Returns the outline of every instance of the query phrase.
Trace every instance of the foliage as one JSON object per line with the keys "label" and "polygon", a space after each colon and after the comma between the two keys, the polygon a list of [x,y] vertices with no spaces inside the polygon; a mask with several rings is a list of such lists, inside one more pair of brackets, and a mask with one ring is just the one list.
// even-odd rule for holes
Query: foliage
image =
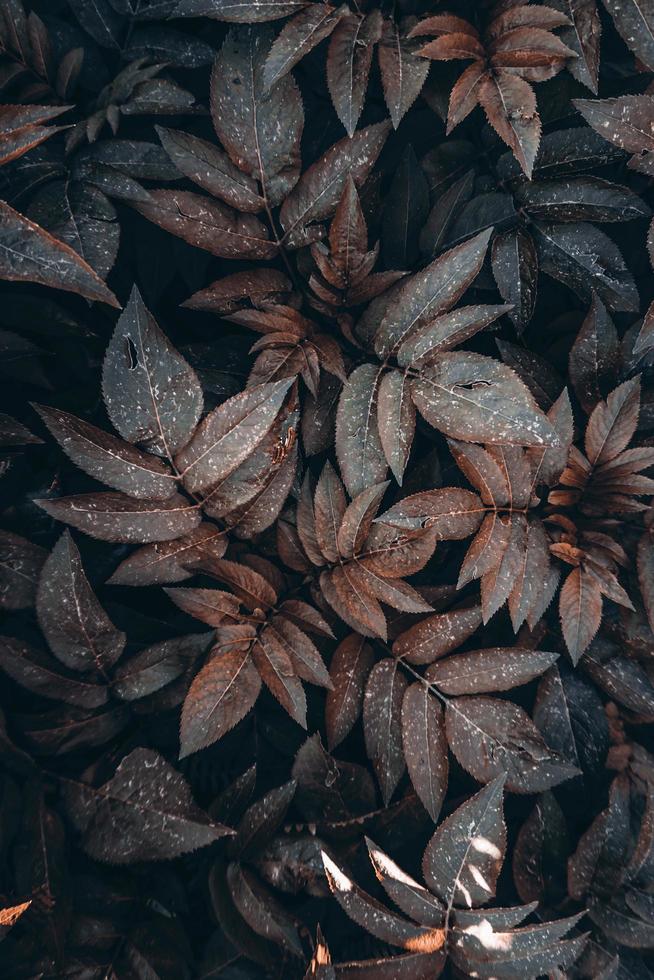
{"label": "foliage", "polygon": [[0,929],[1,978],[424,980],[438,976],[644,980],[654,972],[654,224],[654,11],[643,0],[398,0],[397,4],[300,0],[0,0],[0,370],[0,608]]}

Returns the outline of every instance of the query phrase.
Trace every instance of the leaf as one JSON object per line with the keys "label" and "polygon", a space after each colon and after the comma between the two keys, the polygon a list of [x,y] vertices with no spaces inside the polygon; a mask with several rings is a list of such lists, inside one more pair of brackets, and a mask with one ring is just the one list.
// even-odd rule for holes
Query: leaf
{"label": "leaf", "polygon": [[221,649],[220,629],[216,637],[217,643],[205,666],[196,676],[185,698],[181,719],[180,736],[180,758],[184,758],[220,739],[250,711],[257,699],[261,688],[261,680],[252,661],[251,650],[253,635],[244,635],[242,641],[234,641],[225,649]]}
{"label": "leaf", "polygon": [[106,686],[63,675],[55,669],[56,663],[42,653],[11,637],[1,637],[0,642],[0,666],[9,677],[35,695],[90,709],[96,708],[107,702],[108,694]]}
{"label": "leaf", "polygon": [[271,428],[295,379],[284,379],[249,388],[224,402],[205,417],[184,449],[176,456],[175,464],[182,477],[185,486],[190,493],[211,488],[231,473],[252,454]]}
{"label": "leaf", "polygon": [[342,390],[338,405],[336,421],[336,452],[344,483],[351,497],[356,497],[371,485],[381,483],[386,476],[387,466],[377,425],[377,403],[379,395],[379,388],[383,373],[381,368],[374,364],[362,364],[354,370]]}
{"label": "leaf", "polygon": [[572,224],[556,225],[534,223],[534,235],[542,271],[562,282],[583,298],[590,300],[593,289],[611,311],[632,311],[638,308],[638,292],[633,278],[626,265],[618,248],[608,236],[595,226],[585,222],[576,222]]}
{"label": "leaf", "polygon": [[211,641],[212,634],[206,632],[167,639],[146,648],[130,659],[118,666],[113,678],[113,690],[118,697],[127,701],[136,701],[160,690],[180,677],[207,648]]}
{"label": "leaf", "polygon": [[610,316],[599,298],[594,293],[590,309],[576,337],[569,356],[569,375],[577,396],[586,412],[590,413],[602,397],[602,388],[615,380],[616,363],[618,356],[618,335]]}
{"label": "leaf", "polygon": [[369,856],[377,877],[385,891],[402,912],[423,925],[438,926],[442,924],[444,910],[439,901],[425,888],[399,868],[397,864],[370,840],[365,838]]}
{"label": "leaf", "polygon": [[476,306],[466,306],[438,316],[433,320],[429,320],[414,332],[404,341],[397,354],[398,364],[419,370],[436,360],[438,354],[450,350],[466,341],[492,323],[500,316],[510,310],[507,305],[480,305]]}
{"label": "leaf", "polygon": [[393,294],[392,301],[382,320],[375,337],[375,351],[382,360],[396,352],[413,331],[426,321],[451,308],[477,276],[482,266],[490,237],[490,231],[486,231],[445,253],[421,271],[404,280]]}
{"label": "leaf", "polygon": [[178,130],[156,127],[161,142],[168,155],[180,172],[215,197],[219,198],[227,204],[240,211],[256,213],[265,207],[265,203],[258,193],[256,181],[236,167],[225,153],[207,141]]}
{"label": "leaf", "polygon": [[477,495],[466,490],[453,487],[424,491],[404,498],[379,517],[377,521],[405,531],[431,530],[435,532],[437,540],[458,540],[468,537],[478,529],[486,510]]}
{"label": "leaf", "polygon": [[361,889],[343,873],[324,851],[322,857],[330,889],[347,915],[360,926],[382,941],[405,949],[424,952],[438,950],[444,945],[444,931],[439,928],[432,928],[416,925],[388,911],[375,899]]}
{"label": "leaf", "polygon": [[464,352],[448,352],[443,354],[412,383],[412,396],[418,410],[430,424],[452,437],[466,441],[482,441],[493,444],[546,446],[556,444],[558,438],[545,416],[540,413],[531,394],[510,368],[482,355]]}
{"label": "leaf", "polygon": [[585,438],[585,448],[589,461],[595,466],[599,466],[616,458],[628,445],[636,429],[640,404],[640,378],[636,377],[624,383],[609,394],[607,401],[599,403],[594,409],[587,426]]}
{"label": "leaf", "polygon": [[146,201],[133,201],[132,205],[142,215],[171,234],[176,235],[195,247],[204,249],[216,256],[231,259],[264,259],[276,257],[277,245],[270,240],[268,230],[264,224],[252,214],[242,214],[215,200],[186,191],[162,189],[150,191]]}
{"label": "leaf", "polygon": [[100,605],[85,575],[79,553],[67,529],[61,536],[43,567],[37,592],[36,607],[40,627],[53,653],[70,669],[83,671],[95,669],[102,674],[120,658],[126,642],[125,634],[115,628]]}
{"label": "leaf", "polygon": [[325,3],[320,5],[310,4],[286,24],[274,42],[266,59],[263,76],[265,90],[269,90],[295,66],[302,58],[318,44],[332,33],[348,8],[335,8]]}
{"label": "leaf", "polygon": [[51,433],[72,461],[89,475],[120,491],[137,498],[149,499],[167,498],[176,492],[177,486],[175,475],[164,462],[148,453],[143,452],[86,422],[58,409],[35,405],[36,409]]}
{"label": "leaf", "polygon": [[538,255],[531,235],[520,227],[496,236],[493,241],[491,261],[493,274],[502,298],[514,308],[508,312],[518,331],[523,330],[530,321],[534,311],[536,301],[538,277]]}
{"label": "leaf", "polygon": [[534,182],[519,191],[518,199],[530,216],[545,220],[567,222],[585,220],[599,222],[626,221],[649,216],[649,207],[630,188],[591,177],[570,177],[565,180],[539,181]]}
{"label": "leaf", "polygon": [[409,775],[416,792],[432,820],[436,823],[447,791],[448,775],[448,755],[442,709],[438,702],[425,685],[415,682],[405,689],[402,705],[402,743]]}
{"label": "leaf", "polygon": [[[206,16],[213,16],[217,19],[231,23],[257,23],[279,19],[295,13],[306,5],[307,0],[253,0],[209,0]],[[175,12],[179,16],[184,16],[184,3],[176,5]],[[187,16],[198,16],[194,13]],[[191,0],[191,3],[197,2],[197,0]]]}
{"label": "leaf", "polygon": [[384,261],[388,267],[401,269],[408,268],[415,264],[419,254],[419,235],[429,213],[429,186],[423,171],[419,165],[412,146],[408,144],[395,171],[384,210],[382,226],[382,240]]}
{"label": "leaf", "polygon": [[228,844],[234,855],[244,859],[254,857],[273,837],[277,829],[284,819],[289,806],[296,792],[297,784],[295,780],[290,781],[268,792],[248,808],[237,826],[237,836]]}
{"label": "leaf", "polygon": [[345,739],[354,726],[362,710],[365,684],[374,662],[374,657],[371,645],[362,637],[353,632],[339,644],[334,653],[330,665],[329,674],[333,688],[327,692],[325,706],[325,725],[329,750],[331,751]]}
{"label": "leaf", "polygon": [[454,650],[474,634],[482,622],[480,605],[474,605],[469,607],[436,614],[425,618],[397,637],[393,645],[393,654],[413,664],[429,664]]}
{"label": "leaf", "polygon": [[111,577],[107,580],[108,584],[134,586],[156,584],[167,584],[186,580],[194,575],[193,564],[207,557],[222,558],[227,546],[227,539],[224,531],[212,524],[205,522],[187,534],[168,542],[158,542],[139,549],[123,560]]}
{"label": "leaf", "polygon": [[58,240],[36,224],[17,212],[5,202],[0,202],[0,278],[15,281],[28,281],[76,293],[91,301],[103,302],[118,309],[120,304],[114,295],[89,265],[67,244]]}
{"label": "leaf", "polygon": [[359,555],[368,537],[374,518],[384,494],[388,486],[387,482],[370,487],[352,501],[344,513],[337,535],[337,552],[341,557],[350,558]]}
{"label": "leaf", "polygon": [[280,944],[297,956],[302,956],[302,947],[292,919],[266,889],[265,891],[253,873],[236,863],[231,863],[226,871],[231,896],[237,909],[253,930],[265,938]]}
{"label": "leaf", "polygon": [[342,484],[329,461],[324,466],[315,491],[313,505],[316,540],[322,555],[327,562],[335,562],[339,560],[338,536],[347,507],[346,499]]}
{"label": "leaf", "polygon": [[527,177],[531,178],[537,151],[540,143],[541,125],[536,106],[536,99],[532,88],[525,80],[500,68],[483,76],[480,80],[477,91],[477,98],[487,115],[489,121],[498,134],[511,149]]}
{"label": "leaf", "polygon": [[338,204],[349,176],[359,188],[369,175],[388,135],[390,127],[389,123],[383,122],[368,127],[357,132],[352,138],[346,138],[336,143],[303,173],[301,178],[283,203],[280,213],[280,220],[284,233],[284,240],[291,248],[304,244],[306,226],[313,221],[318,221],[332,215]]}
{"label": "leaf", "polygon": [[561,40],[579,56],[569,61],[566,67],[576,79],[597,95],[600,60],[600,42],[602,27],[596,0],[569,0],[564,7],[571,21],[571,26],[561,31]]}
{"label": "leaf", "polygon": [[650,70],[654,70],[654,12],[641,0],[619,0],[603,0],[604,5],[612,17],[616,27],[628,46],[640,61],[644,63]]}
{"label": "leaf", "polygon": [[206,814],[193,802],[188,784],[157,752],[139,747],[124,758],[110,781],[97,788],[81,783],[65,782],[66,805],[72,821],[82,835],[81,846],[94,859],[116,864],[140,861],[169,859],[207,845],[233,831],[221,825],[211,823]]}
{"label": "leaf", "polygon": [[447,904],[449,910],[454,904],[470,908],[485,904],[494,896],[497,879],[504,860],[507,834],[502,805],[504,776],[500,775],[460,807],[439,826],[429,842],[423,856],[422,867],[425,880],[432,891]]}
{"label": "leaf", "polygon": [[476,694],[507,690],[525,684],[544,673],[557,659],[558,654],[515,647],[511,648],[491,648],[462,652],[432,664],[424,675],[426,679],[448,695]]}
{"label": "leaf", "polygon": [[[271,47],[274,32],[269,28],[238,27],[230,29],[215,63],[211,79],[211,115],[217,135],[236,167],[260,183],[262,196],[269,206],[278,206],[289,193],[297,181],[300,173],[300,142],[304,121],[303,107],[299,89],[291,76],[287,75],[269,89],[264,82],[266,59]],[[278,125],[283,117],[284,126]]]}
{"label": "leaf", "polygon": [[22,537],[5,530],[0,530],[0,607],[7,610],[24,609],[34,605],[38,580],[42,567],[47,555],[44,549]]}
{"label": "leaf", "polygon": [[389,111],[394,128],[397,129],[402,119],[418,97],[429,72],[429,62],[414,55],[415,46],[402,32],[391,17],[385,17],[383,21],[381,41],[378,48],[378,56],[385,101]]}
{"label": "leaf", "polygon": [[170,458],[187,443],[201,415],[203,404],[202,390],[194,371],[170,343],[144,305],[138,290],[135,286],[127,306],[119,319],[105,355],[102,381],[105,406],[113,425],[127,441],[141,446],[150,452]]}
{"label": "leaf", "polygon": [[306,697],[301,683],[295,673],[292,662],[280,640],[271,630],[264,628],[253,648],[253,659],[262,679],[271,692],[293,719],[303,728],[307,729],[306,712]]}
{"label": "leaf", "polygon": [[187,534],[200,524],[201,516],[196,504],[190,502],[179,494],[175,494],[165,500],[153,501],[138,500],[116,492],[83,494],[55,499],[33,501],[53,518],[69,524],[100,540],[128,543],[145,543],[170,540]]}
{"label": "leaf", "polygon": [[377,776],[385,805],[387,806],[405,769],[405,761],[402,743],[401,722],[402,702],[408,683],[393,659],[387,658],[376,664],[369,675],[365,689],[363,709],[363,722],[366,750]]}
{"label": "leaf", "polygon": [[327,58],[327,82],[332,102],[338,116],[349,136],[353,137],[364,103],[374,46],[381,36],[382,17],[379,11],[374,10],[365,16],[359,16],[349,13],[341,17],[332,32]]}
{"label": "leaf", "polygon": [[446,728],[449,745],[461,765],[481,782],[489,782],[502,773],[506,773],[506,789],[517,793],[541,792],[577,774],[578,770],[549,749],[542,736],[524,710],[511,702],[485,697],[463,697],[448,702],[446,709]]}
{"label": "leaf", "polygon": [[534,721],[549,745],[568,761],[586,774],[592,775],[602,771],[609,747],[609,735],[608,722],[599,696],[594,687],[579,674],[556,664],[546,672],[539,684],[534,711]]}
{"label": "leaf", "polygon": [[120,230],[115,209],[105,194],[98,188],[77,180],[51,182],[39,192],[31,202],[29,209],[29,217],[59,241],[70,246],[103,280],[109,274],[116,260],[120,237]]}
{"label": "leaf", "polygon": [[654,622],[654,543],[651,533],[644,533],[639,540],[637,554],[637,567],[640,590],[648,620],[652,629]]}
{"label": "leaf", "polygon": [[588,124],[604,139],[608,140],[623,149],[636,154],[654,150],[654,135],[651,129],[651,121],[654,110],[654,98],[650,95],[628,95],[612,99],[594,100],[574,100],[574,104]]}
{"label": "leaf", "polygon": [[385,457],[397,482],[401,485],[411,449],[415,430],[415,408],[411,398],[410,377],[407,372],[392,371],[383,375],[377,397],[377,426],[379,437]]}

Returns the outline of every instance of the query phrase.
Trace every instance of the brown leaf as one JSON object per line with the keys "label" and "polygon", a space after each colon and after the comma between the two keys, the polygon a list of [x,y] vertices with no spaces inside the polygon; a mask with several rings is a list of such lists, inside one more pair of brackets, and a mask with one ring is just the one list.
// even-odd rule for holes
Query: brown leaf
{"label": "brown leaf", "polygon": [[341,522],[337,530],[337,554],[344,558],[349,559],[360,553],[367,539],[380,503],[388,486],[388,482],[369,487],[357,496],[348,506],[342,516]]}
{"label": "brown leaf", "polygon": [[604,306],[597,296],[593,294],[591,307],[576,337],[569,356],[569,375],[576,394],[585,411],[590,414],[602,397],[602,388],[614,382],[616,373],[616,364],[618,357],[618,335],[612,320]]}
{"label": "brown leaf", "polygon": [[165,463],[152,455],[141,451],[121,440],[70,414],[54,408],[35,405],[36,409],[51,433],[72,461],[89,475],[116,489],[136,498],[157,499],[170,497],[177,489],[176,477]]}
{"label": "brown leaf", "polygon": [[405,691],[402,706],[402,738],[404,754],[410,778],[416,792],[432,820],[436,823],[447,791],[448,777],[448,753],[442,707],[424,684],[417,682],[410,685]]}
{"label": "brown leaf", "polygon": [[450,309],[474,280],[481,269],[490,237],[490,231],[485,231],[440,256],[424,269],[405,279],[393,294],[392,301],[383,318],[375,336],[375,350],[382,360],[396,352],[412,333],[428,319],[432,320],[439,314]]}
{"label": "brown leaf", "polygon": [[481,782],[488,782],[502,774],[506,774],[506,788],[515,793],[540,792],[578,774],[578,770],[548,748],[542,736],[524,710],[511,702],[485,697],[462,697],[448,702],[446,709],[446,728],[449,745],[461,765]]}
{"label": "brown leaf", "polygon": [[170,540],[187,534],[200,524],[201,516],[196,505],[177,493],[165,500],[155,501],[138,500],[116,492],[84,494],[48,500],[33,501],[53,518],[78,528],[93,537],[107,541],[119,541],[125,543],[145,543]]}
{"label": "brown leaf", "polygon": [[341,19],[348,12],[346,7],[335,8],[326,3],[318,5],[310,4],[286,24],[274,42],[266,59],[263,74],[264,89],[269,90],[281,79],[310,51],[318,44],[332,33]]}
{"label": "brown leaf", "polygon": [[494,896],[497,879],[501,870],[506,850],[507,833],[503,812],[503,793],[505,778],[501,774],[461,806],[439,826],[429,842],[423,856],[422,867],[425,880],[432,891],[447,904],[448,910],[455,905],[470,908],[485,904]]}
{"label": "brown leaf", "polygon": [[323,861],[330,889],[343,909],[350,918],[367,931],[383,942],[409,950],[424,952],[438,950],[443,946],[445,938],[443,929],[416,925],[387,910],[376,900],[361,889],[343,873],[327,854],[323,852]]}
{"label": "brown leaf", "polygon": [[349,576],[344,566],[336,566],[332,570],[323,572],[320,578],[320,586],[325,599],[338,615],[353,629],[365,636],[376,637],[386,640],[387,632],[386,619],[378,600],[366,590],[362,589],[355,579]]}
{"label": "brown leaf", "polygon": [[138,289],[134,286],[128,304],[118,321],[105,355],[102,382],[104,403],[113,425],[127,441],[141,446],[148,451],[171,458],[188,441],[201,415],[203,404],[202,389],[194,371],[170,343],[144,305]]}
{"label": "brown leaf", "polygon": [[323,469],[316,488],[313,504],[316,540],[325,561],[329,563],[338,561],[339,557],[338,536],[348,503],[340,479],[328,460]]}
{"label": "brown leaf", "polygon": [[377,522],[402,530],[412,532],[423,530],[434,530],[437,540],[461,540],[475,533],[479,528],[486,510],[477,495],[455,486],[420,492],[404,498],[377,518]]}
{"label": "brown leaf", "polygon": [[301,683],[296,675],[292,662],[280,640],[270,629],[263,629],[260,634],[258,640],[253,649],[253,659],[262,679],[274,696],[297,723],[306,729],[306,697]]}
{"label": "brown leaf", "polygon": [[12,281],[28,281],[76,293],[91,301],[103,302],[120,309],[119,302],[111,291],[93,270],[70,246],[52,236],[42,228],[10,207],[5,201],[0,203],[0,277]]}
{"label": "brown leaf", "polygon": [[369,856],[377,878],[388,895],[403,913],[423,925],[439,927],[443,921],[444,910],[439,901],[423,886],[409,876],[386,854],[368,838],[365,838]]}
{"label": "brown leaf", "polygon": [[265,207],[265,203],[259,194],[256,181],[236,167],[224,152],[209,142],[181,131],[157,126],[156,129],[163,147],[179,171],[213,196],[218,198],[239,211],[257,213]]}
{"label": "brown leaf", "polygon": [[214,743],[246,716],[256,701],[261,688],[261,680],[252,661],[251,650],[255,635],[251,627],[239,627],[243,636],[226,635],[223,640],[220,628],[216,634],[217,642],[205,666],[196,676],[186,696],[182,711],[180,733],[180,759]]}
{"label": "brown leaf", "polygon": [[475,633],[482,621],[480,605],[436,614],[425,618],[397,637],[393,645],[393,652],[395,656],[417,665],[428,664],[455,650]]}
{"label": "brown leaf", "polygon": [[362,364],[354,370],[342,390],[338,405],[336,421],[336,453],[344,483],[351,497],[356,497],[371,485],[381,483],[386,476],[387,466],[379,434],[377,422],[379,388],[383,373],[383,369],[374,364]]}
{"label": "brown leaf", "polygon": [[362,710],[365,683],[374,662],[374,657],[371,645],[361,636],[353,632],[339,644],[333,655],[329,671],[333,689],[327,692],[325,704],[325,725],[330,752],[346,738],[356,722]]}
{"label": "brown leaf", "polygon": [[384,374],[378,391],[377,420],[378,433],[385,457],[397,481],[401,486],[404,473],[412,446],[415,429],[416,411],[411,397],[410,378],[408,372],[391,371]]}
{"label": "brown leaf", "polygon": [[212,823],[207,816],[193,801],[190,789],[184,778],[157,753],[146,748],[137,748],[124,758],[110,781],[96,788],[87,784],[65,781],[66,806],[72,821],[82,835],[81,846],[94,859],[116,864],[123,864],[138,861],[166,860],[208,845],[232,831],[222,825]]}
{"label": "brown leaf", "polygon": [[385,101],[389,111],[394,128],[397,129],[402,119],[418,97],[429,72],[429,62],[415,55],[416,44],[407,38],[391,17],[384,17],[381,40],[378,49],[378,57]]}
{"label": "brown leaf", "polygon": [[485,111],[489,121],[498,134],[511,149],[527,177],[531,178],[534,162],[540,141],[541,125],[536,106],[534,91],[527,81],[505,70],[500,69],[486,75],[480,80],[477,97]]}
{"label": "brown leaf", "polygon": [[330,216],[336,209],[349,175],[358,188],[363,184],[375,163],[390,130],[390,123],[382,122],[368,127],[357,132],[352,139],[346,138],[336,143],[306,170],[283,204],[280,213],[280,221],[285,233],[284,240],[292,247],[304,244],[305,228],[310,223]]}
{"label": "brown leaf", "polygon": [[585,437],[585,451],[590,462],[597,466],[612,460],[627,447],[636,429],[640,406],[640,378],[636,377],[625,382],[609,394],[607,401],[598,403],[589,420]]}
{"label": "brown leaf", "polygon": [[85,575],[80,556],[69,532],[65,530],[44,565],[39,582],[36,603],[39,625],[53,653],[70,669],[86,671],[95,669],[102,673],[120,658],[126,642],[125,634],[116,629],[99,603]]}
{"label": "brown leaf", "polygon": [[212,524],[205,522],[187,534],[168,542],[160,542],[144,546],[123,560],[111,577],[107,580],[108,584],[137,586],[155,584],[168,584],[186,580],[194,574],[191,566],[204,558],[222,558],[227,547],[227,539],[224,531]]}
{"label": "brown leaf", "polygon": [[408,683],[394,659],[386,658],[376,664],[369,675],[364,694],[363,723],[367,755],[371,761],[379,783],[385,805],[387,806],[405,769],[405,761],[402,743],[401,720],[402,702]]}
{"label": "brown leaf", "polygon": [[421,377],[412,382],[412,396],[417,408],[429,423],[449,436],[466,441],[482,441],[494,444],[519,445],[554,445],[559,440],[548,420],[538,409],[532,395],[510,368],[482,355],[465,352],[449,352],[440,355],[433,365],[423,370]]}
{"label": "brown leaf", "polygon": [[207,251],[216,256],[231,259],[264,259],[276,257],[277,245],[270,240],[267,227],[254,215],[241,213],[218,201],[187,191],[161,189],[150,191],[147,201],[133,201],[132,206],[143,216],[168,232],[181,238],[189,244]]}
{"label": "brown leaf", "polygon": [[327,83],[334,107],[338,116],[349,136],[353,136],[363,108],[374,46],[381,36],[382,17],[378,10],[372,10],[369,14],[362,16],[349,13],[340,19],[332,33],[327,58]]}
{"label": "brown leaf", "polygon": [[175,464],[181,475],[187,489],[191,492],[209,489],[236,469],[257,448],[272,426],[293,383],[293,378],[278,381],[249,388],[224,402],[205,417],[184,449],[176,456]]}
{"label": "brown leaf", "polygon": [[507,690],[525,684],[544,673],[557,659],[558,654],[516,647],[512,648],[497,648],[461,652],[431,665],[425,674],[425,678],[447,695],[477,694]]}
{"label": "brown leaf", "polygon": [[[262,196],[271,207],[279,205],[297,182],[300,172],[300,142],[304,121],[302,102],[299,90],[291,76],[287,75],[268,91],[264,82],[265,63],[275,33],[269,28],[238,27],[230,29],[215,63],[211,79],[211,113],[216,133],[235,165],[260,183]],[[283,117],[284,126],[278,125]]]}

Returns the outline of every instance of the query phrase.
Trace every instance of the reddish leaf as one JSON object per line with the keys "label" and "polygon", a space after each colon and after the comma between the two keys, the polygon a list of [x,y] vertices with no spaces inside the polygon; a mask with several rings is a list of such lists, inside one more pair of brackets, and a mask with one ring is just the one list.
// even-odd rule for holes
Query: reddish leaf
{"label": "reddish leaf", "polygon": [[184,757],[217,741],[250,711],[257,699],[261,686],[261,680],[251,658],[252,635],[243,634],[242,640],[232,639],[227,649],[221,649],[220,631],[218,631],[216,647],[204,668],[196,676],[185,699],[182,713],[180,733],[180,757]]}
{"label": "reddish leaf", "polygon": [[418,682],[409,686],[404,693],[402,708],[402,737],[404,754],[411,782],[432,820],[436,823],[447,791],[448,771],[448,754],[442,708],[426,686]]}
{"label": "reddish leaf", "polygon": [[367,754],[371,761],[379,782],[384,804],[388,804],[405,769],[405,762],[402,742],[401,725],[402,702],[408,683],[394,660],[388,658],[378,662],[369,675],[364,695],[363,722]]}
{"label": "reddish leaf", "polygon": [[7,280],[36,282],[43,285],[76,293],[91,301],[103,302],[119,309],[120,304],[114,295],[88,264],[68,245],[52,236],[42,228],[14,210],[6,202],[0,202],[0,277]]}
{"label": "reddish leaf", "polygon": [[362,710],[365,683],[374,662],[372,646],[362,637],[353,632],[340,643],[336,649],[332,658],[329,673],[333,689],[327,693],[325,705],[325,722],[328,744],[330,751],[343,741],[355,724]]}

